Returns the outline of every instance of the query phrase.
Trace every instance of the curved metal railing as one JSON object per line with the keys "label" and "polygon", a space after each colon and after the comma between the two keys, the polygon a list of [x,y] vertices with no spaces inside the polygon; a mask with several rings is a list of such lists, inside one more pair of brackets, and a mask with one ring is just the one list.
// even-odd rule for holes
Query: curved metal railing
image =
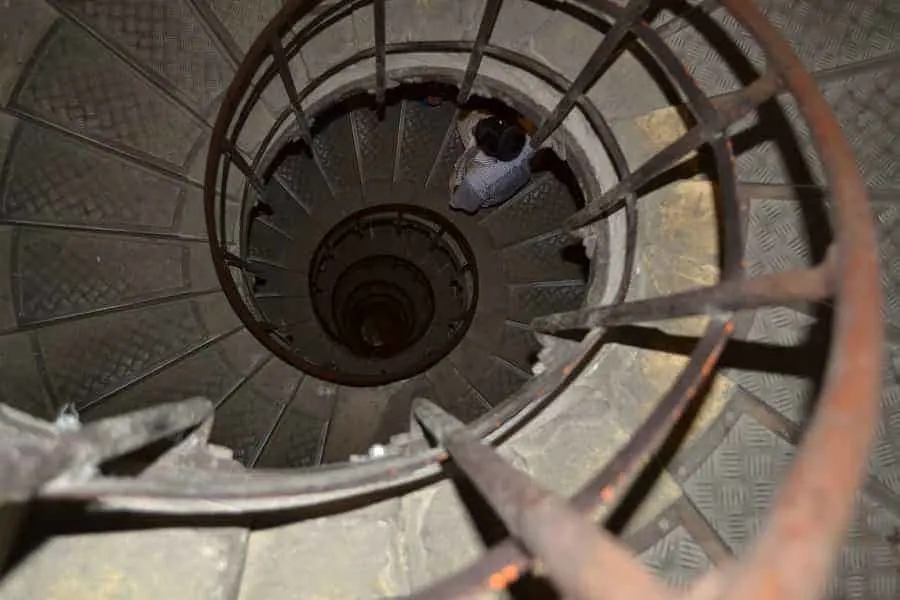
{"label": "curved metal railing", "polygon": [[[587,517],[603,519],[614,508],[683,415],[696,391],[708,380],[733,328],[733,312],[801,300],[835,299],[836,323],[823,392],[792,468],[775,501],[766,528],[741,562],[715,569],[685,593],[693,597],[811,599],[818,596],[849,520],[877,420],[882,338],[876,242],[864,188],[849,147],[823,96],[788,44],[750,1],[720,0],[722,4],[766,53],[769,71],[747,87],[715,102],[705,97],[658,34],[642,19],[650,0],[633,0],[624,7],[606,0],[581,1],[585,12],[608,23],[604,38],[573,82],[527,57],[489,43],[502,0],[488,0],[475,41],[385,43],[385,0],[362,0],[329,7],[313,16],[314,0],[290,0],[251,47],[227,93],[213,133],[206,173],[206,208],[211,247],[219,278],[232,306],[249,329],[282,358],[285,350],[269,337],[242,298],[239,287],[241,259],[226,231],[225,204],[230,168],[238,169],[259,192],[262,152],[249,161],[237,149],[237,136],[270,81],[280,78],[292,103],[278,121],[294,118],[301,136],[311,135],[302,101],[332,76],[365,59],[375,59],[371,78],[378,100],[385,97],[389,55],[419,52],[464,53],[469,67],[454,80],[465,103],[486,55],[532,74],[560,90],[562,97],[553,111],[531,115],[541,123],[534,141],[542,143],[576,107],[587,117],[617,167],[620,183],[600,194],[587,193],[587,205],[564,224],[571,232],[585,234],[587,226],[623,206],[633,212],[638,188],[694,150],[709,145],[715,157],[721,224],[721,281],[712,287],[623,304],[624,285],[615,303],[544,317],[532,323],[535,330],[552,334],[571,329],[590,330],[580,346],[562,345],[545,371],[489,414],[464,427],[425,401],[418,404],[414,415],[442,446],[353,466],[333,466],[299,473],[205,472],[203,477],[115,479],[100,476],[59,481],[39,492],[42,497],[100,499],[105,505],[135,511],[210,513],[225,510],[235,512],[315,504],[437,476],[439,463],[451,459],[472,480],[505,523],[512,537],[492,547],[471,567],[419,594],[428,598],[469,597],[480,591],[503,589],[541,560],[547,574],[567,595],[584,598],[652,598],[672,595],[604,531],[588,526]],[[698,315],[709,315],[708,326],[668,392],[617,455],[568,502],[555,497],[502,461],[485,442],[497,442],[560,393],[590,363],[602,340],[600,329],[626,323]],[[752,278],[744,277],[742,222],[726,128],[779,91],[792,94],[810,130],[832,192],[835,239],[825,261],[812,268]],[[584,94],[629,35],[649,52],[684,97],[697,124],[630,174],[607,124]],[[374,46],[338,63],[297,91],[286,63],[312,37],[368,3],[374,5]],[[142,416],[129,426],[127,443],[102,421],[69,438],[78,443],[55,447],[61,465],[76,456],[95,462],[205,418],[203,407],[193,404],[160,420]],[[434,79],[452,79],[458,75],[440,72]]]}

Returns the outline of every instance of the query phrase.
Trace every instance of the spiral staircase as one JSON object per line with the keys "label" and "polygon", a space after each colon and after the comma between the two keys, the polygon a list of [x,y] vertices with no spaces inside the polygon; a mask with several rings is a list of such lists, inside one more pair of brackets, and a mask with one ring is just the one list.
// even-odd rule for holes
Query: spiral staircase
{"label": "spiral staircase", "polygon": [[[900,598],[900,380],[897,226],[900,5],[895,0],[840,2],[763,0],[761,26],[748,3],[703,1],[359,0],[344,2],[189,0],[14,0],[0,6],[0,290],[0,405],[1,449],[0,556],[7,557],[0,598],[195,598],[564,597],[651,597],[664,591],[610,559],[582,580],[568,573],[605,543],[572,534],[574,550],[511,517],[536,483],[568,499],[542,531],[566,530],[569,506],[590,515],[672,588],[696,597]],[[520,114],[538,126],[533,138],[554,160],[502,206],[470,216],[449,209],[448,180],[464,147],[457,121],[479,102]],[[851,145],[868,199],[853,195],[856,171],[830,154],[843,148],[800,85],[809,71]],[[876,228],[883,300],[879,314],[867,239],[868,226]],[[776,29],[803,63],[787,59]],[[837,418],[835,397],[854,399]],[[864,474],[852,464],[870,448]],[[865,401],[880,389],[880,413]]]}

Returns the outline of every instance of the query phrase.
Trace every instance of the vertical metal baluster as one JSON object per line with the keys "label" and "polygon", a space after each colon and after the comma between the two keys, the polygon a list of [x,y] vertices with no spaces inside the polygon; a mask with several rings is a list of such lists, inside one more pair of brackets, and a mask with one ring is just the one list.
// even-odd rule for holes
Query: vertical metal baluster
{"label": "vertical metal baluster", "polygon": [[632,0],[625,8],[623,14],[606,35],[577,77],[570,88],[559,102],[550,116],[542,123],[532,139],[532,146],[537,147],[544,143],[556,128],[562,123],[591,84],[601,75],[619,44],[631,28],[640,18],[650,3],[650,0]]}
{"label": "vertical metal baluster", "polygon": [[385,0],[375,0],[373,5],[374,15],[375,62],[376,70],[376,100],[379,105],[383,105],[385,101],[386,83],[386,31]]}
{"label": "vertical metal baluster", "polygon": [[457,99],[457,104],[464,105],[468,100],[482,60],[485,48],[494,30],[502,4],[502,0],[487,0],[473,50],[470,57],[466,72],[462,81]]}
{"label": "vertical metal baluster", "polygon": [[296,86],[291,73],[285,51],[280,39],[273,37],[269,42],[275,64],[284,87],[287,94],[299,128],[301,137],[308,147],[312,148],[312,141],[310,125],[303,110]]}
{"label": "vertical metal baluster", "polygon": [[[474,486],[513,536],[542,562],[549,576],[566,597],[582,600],[606,598],[671,598],[668,590],[604,530],[596,527],[566,501],[545,490],[527,475],[504,461],[495,450],[484,444],[458,420],[430,401],[419,398],[414,401],[413,412],[416,419],[429,434],[446,449],[456,466]],[[610,585],[612,578],[622,578],[629,584],[617,590]]]}
{"label": "vertical metal baluster", "polygon": [[265,193],[265,184],[258,176],[238,149],[233,145],[229,144],[225,150],[225,153],[227,157],[247,179],[250,184],[260,197],[260,199],[264,197]]}

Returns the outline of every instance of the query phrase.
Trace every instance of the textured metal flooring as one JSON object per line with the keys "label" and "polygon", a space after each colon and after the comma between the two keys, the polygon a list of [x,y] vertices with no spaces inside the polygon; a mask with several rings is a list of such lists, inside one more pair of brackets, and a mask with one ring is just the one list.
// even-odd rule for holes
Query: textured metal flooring
{"label": "textured metal flooring", "polygon": [[[465,231],[496,260],[485,266],[487,304],[471,337],[441,365],[371,401],[291,371],[265,355],[230,313],[207,261],[200,182],[211,119],[236,63],[280,1],[155,0],[124,2],[14,2],[0,10],[0,29],[13,51],[0,50],[0,157],[2,161],[0,339],[0,400],[48,418],[71,401],[93,418],[198,393],[222,403],[215,438],[237,449],[242,460],[262,466],[307,465],[321,458],[323,437],[351,407],[377,407],[342,426],[367,424],[374,438],[395,434],[415,394],[427,394],[464,416],[478,414],[522,383],[537,347],[522,323],[535,314],[574,305],[584,291],[571,265],[555,271],[552,259],[564,242],[545,223],[558,223],[566,209],[541,200],[555,196],[554,183],[538,178],[517,200]],[[463,564],[484,546],[451,486],[445,484],[327,519],[310,519],[263,531],[223,528],[116,534],[98,543],[79,535],[57,540],[35,559],[32,570],[0,587],[11,598],[46,597],[65,576],[86,579],[98,563],[134,576],[133,585],[162,597],[285,597],[302,588],[325,597],[348,598],[403,593]],[[759,310],[745,319],[727,353],[697,433],[673,453],[651,495],[625,529],[625,540],[660,575],[679,587],[743,550],[761,526],[763,514],[802,433],[817,388],[820,356],[827,336],[827,306]],[[900,3],[896,0],[764,0],[760,4],[816,75],[850,140],[871,193],[880,239],[888,346],[879,432],[854,521],[827,594],[833,600],[900,598],[900,204],[900,78]],[[747,242],[748,271],[757,275],[818,260],[828,241],[827,190],[792,101],[781,99],[733,129],[741,190],[750,203]],[[569,491],[612,450],[599,441],[624,435],[672,372],[649,351],[613,346],[595,375],[507,450],[512,460],[559,491]],[[412,104],[389,111],[384,122],[360,111],[319,134],[317,152],[332,192],[352,205],[382,193],[381,178],[441,189],[460,146],[458,136],[430,129]],[[715,3],[688,2],[689,23],[663,10],[654,22],[708,95],[728,93],[763,67],[762,56]],[[493,40],[573,77],[598,37],[558,5],[506,0]],[[587,94],[611,119],[631,162],[646,158],[638,134],[644,124],[664,122],[668,103],[634,54],[626,52]],[[480,2],[409,1],[390,32],[399,39],[412,40],[474,31]],[[337,38],[319,40],[320,53],[292,66],[299,82],[368,40],[371,11],[359,10]],[[697,266],[686,239],[648,249],[680,277]],[[649,236],[663,202],[691,204],[671,185],[641,208]],[[152,574],[174,562],[185,567],[196,587],[172,589]],[[366,444],[338,429],[332,455],[365,451]],[[642,269],[634,294],[666,287]],[[170,556],[170,552],[200,545],[206,552]],[[445,20],[425,20],[429,10],[444,11]],[[92,597],[88,587],[65,597]]]}

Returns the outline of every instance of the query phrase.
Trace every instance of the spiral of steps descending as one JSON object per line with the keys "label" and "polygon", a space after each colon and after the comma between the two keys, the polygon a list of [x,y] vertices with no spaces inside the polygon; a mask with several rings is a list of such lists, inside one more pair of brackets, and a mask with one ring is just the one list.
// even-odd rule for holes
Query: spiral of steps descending
{"label": "spiral of steps descending", "polygon": [[[618,0],[9,0],[0,11],[0,403],[54,424],[53,428],[0,411],[0,492],[30,469],[30,453],[5,454],[9,439],[41,444],[73,431],[73,414],[85,425],[165,405],[164,419],[195,418],[165,404],[200,396],[213,403],[212,419],[101,469],[92,464],[19,497],[0,497],[0,599],[42,598],[378,598],[410,595],[460,572],[473,585],[495,597],[555,597],[545,572],[477,571],[510,544],[493,511],[410,419],[415,399],[428,398],[498,448],[505,461],[564,498],[588,486],[667,400],[697,396],[680,431],[658,453],[613,514],[591,511],[650,569],[678,590],[726,580],[703,576],[753,554],[780,485],[812,428],[833,338],[854,328],[832,326],[841,303],[799,301],[741,312],[693,310],[694,317],[563,333],[551,327],[577,309],[657,298],[715,284],[739,271],[755,277],[824,264],[829,245],[842,242],[841,192],[815,143],[823,132],[768,67],[777,66],[733,9],[755,3],[810,71],[854,152],[870,201],[853,206],[861,223],[873,213],[879,253],[885,345],[877,430],[843,538],[820,544],[836,560],[822,598],[889,600],[900,597],[900,266],[898,117],[900,10],[897,0],[623,1]],[[541,143],[564,167],[541,170],[503,206],[471,216],[449,210],[447,181],[463,145],[456,122],[474,101],[511,109],[540,127],[578,84],[582,91]],[[585,216],[607,193],[677,140],[698,130],[702,139],[645,178],[607,213]],[[809,515],[824,515],[857,487],[849,466],[838,459]],[[623,34],[595,80],[580,77],[605,40]],[[827,576],[790,555],[798,586]],[[850,356],[843,381],[866,380],[872,368]],[[810,540],[840,522],[823,517],[791,540]],[[623,475],[591,496],[604,500],[632,480]],[[859,423],[849,418],[845,446],[850,454]],[[716,335],[732,338],[716,366]],[[634,10],[631,35],[615,29]],[[741,117],[712,124],[711,111]],[[802,597],[780,588],[770,598]]]}
{"label": "spiral of steps descending", "polygon": [[[588,267],[579,243],[560,231],[561,221],[580,207],[562,174],[540,169],[504,206],[469,216],[449,207],[449,181],[454,165],[463,151],[454,90],[436,107],[399,89],[380,116],[372,98],[349,99],[344,110],[330,106],[328,120],[315,125],[312,150],[301,142],[288,141],[284,149],[274,143],[265,193],[248,229],[245,253],[254,302],[262,317],[288,343],[306,375],[307,384],[278,423],[260,423],[260,434],[241,449],[232,439],[213,437],[213,441],[233,448],[244,463],[272,467],[293,467],[347,459],[408,430],[411,403],[416,396],[434,397],[446,410],[467,422],[482,415],[518,389],[529,377],[540,346],[527,325],[534,316],[577,308],[583,299]],[[416,341],[389,356],[367,356],[343,341],[338,322],[348,300],[345,287],[365,284],[350,281],[357,274],[410,290],[408,302],[427,313]],[[334,394],[323,447],[305,456],[290,443],[311,418],[301,407],[314,405],[320,397],[311,391],[329,385]],[[378,276],[379,261],[398,261],[400,271]],[[424,289],[417,293],[414,279],[418,273]],[[298,448],[315,448],[314,439]]]}

